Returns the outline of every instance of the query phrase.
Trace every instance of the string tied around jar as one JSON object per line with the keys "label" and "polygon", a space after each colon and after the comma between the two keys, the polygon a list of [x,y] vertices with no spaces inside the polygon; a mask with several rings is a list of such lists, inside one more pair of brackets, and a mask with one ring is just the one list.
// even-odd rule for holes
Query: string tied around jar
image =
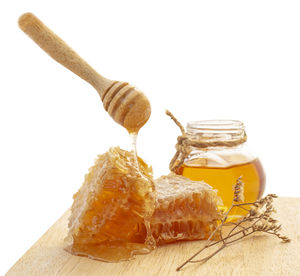
{"label": "string tied around jar", "polygon": [[166,110],[166,115],[168,115],[175,123],[181,130],[181,135],[177,137],[176,152],[169,165],[169,169],[175,173],[183,164],[185,160],[190,154],[192,152],[193,148],[197,148],[202,149],[213,147],[233,147],[241,144],[247,141],[247,136],[245,131],[243,130],[242,134],[237,137],[238,138],[227,140],[218,140],[205,139],[205,137],[197,136],[197,139],[193,139],[192,135],[188,135],[185,129],[182,125],[170,111]]}

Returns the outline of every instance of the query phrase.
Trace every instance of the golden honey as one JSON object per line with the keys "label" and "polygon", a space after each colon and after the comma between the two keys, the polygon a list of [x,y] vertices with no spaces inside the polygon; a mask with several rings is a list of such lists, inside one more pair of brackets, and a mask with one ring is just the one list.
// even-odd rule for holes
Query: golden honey
{"label": "golden honey", "polygon": [[[206,167],[196,166],[197,162],[196,159],[191,167],[185,164],[179,169],[178,173],[192,180],[203,180],[214,188],[218,191],[218,195],[222,198],[225,210],[231,206],[233,199],[233,187],[238,177],[242,176],[242,180],[244,183],[244,196],[245,202],[252,202],[261,197],[265,187],[265,175],[260,161],[257,158],[247,163],[233,165],[228,167]],[[232,215],[236,214],[237,215],[245,212],[236,212],[233,209]]]}

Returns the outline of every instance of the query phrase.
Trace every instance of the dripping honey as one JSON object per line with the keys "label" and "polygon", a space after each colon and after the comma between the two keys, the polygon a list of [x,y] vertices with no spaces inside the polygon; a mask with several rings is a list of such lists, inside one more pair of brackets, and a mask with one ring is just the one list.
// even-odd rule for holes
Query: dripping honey
{"label": "dripping honey", "polygon": [[135,163],[138,169],[140,170],[139,167],[137,152],[137,148],[136,143],[137,145],[137,139],[138,133],[136,132],[129,132],[130,139],[131,141],[131,145],[135,161]]}
{"label": "dripping honey", "polygon": [[[224,205],[219,207],[225,211],[231,206],[233,198],[233,187],[238,177],[242,176],[242,179],[244,183],[244,194],[245,202],[253,202],[262,196],[265,185],[265,175],[260,161],[257,158],[245,163],[232,165],[227,167],[215,167],[201,166],[203,163],[202,159],[194,160],[192,165],[185,164],[181,167],[179,169],[177,173],[182,175],[192,180],[202,180],[211,185],[214,189],[218,190],[218,194],[222,199]],[[236,213],[232,212],[233,216],[236,215],[238,216],[243,214],[243,212]]]}

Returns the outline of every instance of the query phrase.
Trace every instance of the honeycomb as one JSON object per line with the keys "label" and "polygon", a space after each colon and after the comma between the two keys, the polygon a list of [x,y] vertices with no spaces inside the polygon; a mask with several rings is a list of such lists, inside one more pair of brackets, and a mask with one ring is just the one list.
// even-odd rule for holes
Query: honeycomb
{"label": "honeycomb", "polygon": [[136,164],[133,152],[124,151],[119,148],[112,148],[106,153],[99,156],[94,165],[89,171],[82,186],[74,196],[74,201],[71,209],[72,213],[69,219],[69,234],[67,239],[73,243],[66,250],[76,255],[81,255],[100,260],[113,262],[130,259],[133,255],[147,253],[156,245],[154,241],[149,228],[145,233],[143,241],[135,242],[132,237],[136,236],[136,229],[138,224],[149,225],[149,221],[154,211],[155,204],[154,189],[154,184],[152,180],[152,170],[139,157],[139,166]]}
{"label": "honeycomb", "polygon": [[157,245],[184,240],[206,239],[215,228],[218,216],[217,205],[221,203],[214,190],[204,182],[194,181],[172,173],[167,176],[162,176],[154,182],[152,178],[152,170],[140,157],[137,164],[133,152],[124,151],[119,148],[112,148],[106,153],[99,156],[94,165],[86,176],[83,185],[74,196],[74,201],[71,209],[72,213],[69,219],[69,233],[68,238],[72,244],[66,249],[73,254],[84,256],[104,261],[114,262],[131,259],[135,254],[144,254],[150,252]]}
{"label": "honeycomb", "polygon": [[[175,242],[181,240],[188,240],[207,239],[211,233],[217,226],[217,221],[220,217],[217,205],[222,203],[221,199],[217,196],[217,192],[210,187],[209,185],[202,181],[192,181],[182,176],[172,173],[167,176],[163,176],[155,180],[156,197],[155,210],[150,222],[152,234],[156,241],[157,245]],[[140,224],[140,235],[145,237],[146,229]]]}

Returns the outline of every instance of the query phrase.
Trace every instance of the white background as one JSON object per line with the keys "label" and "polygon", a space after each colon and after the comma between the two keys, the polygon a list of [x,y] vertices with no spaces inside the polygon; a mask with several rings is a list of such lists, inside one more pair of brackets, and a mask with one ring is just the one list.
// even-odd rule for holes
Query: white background
{"label": "white background", "polygon": [[100,73],[108,78],[130,82],[145,92],[152,104],[152,117],[138,136],[138,153],[153,166],[155,176],[168,172],[168,164],[175,151],[174,147],[179,130],[163,112],[166,108],[172,111],[184,125],[188,120],[211,119],[238,119],[245,123],[250,145],[259,156],[265,168],[267,176],[267,192],[276,193],[281,196],[300,196],[299,179],[299,149],[300,133],[299,129],[300,53],[300,1],[90,1],[19,1],[13,0],[0,2],[0,182],[1,188],[0,213],[0,274],[4,273],[60,216],[72,204],[72,196],[80,186],[88,169],[97,155],[116,145],[129,149],[129,138],[125,130],[114,122],[104,110],[98,94],[92,87],[51,59],[17,28],[17,19],[23,12],[32,11],[70,45]]}

